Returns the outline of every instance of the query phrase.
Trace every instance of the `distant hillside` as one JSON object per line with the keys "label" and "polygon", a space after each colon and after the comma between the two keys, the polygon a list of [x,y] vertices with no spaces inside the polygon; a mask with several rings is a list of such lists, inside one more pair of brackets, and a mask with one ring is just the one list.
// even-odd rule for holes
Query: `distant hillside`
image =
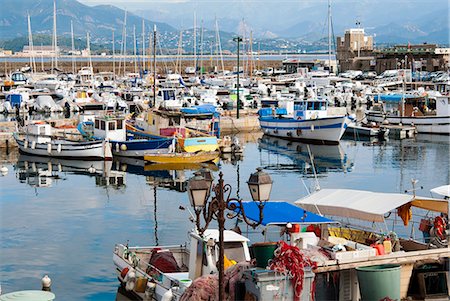
{"label": "distant hillside", "polygon": [[[57,6],[57,31],[58,35],[70,35],[70,23],[72,20],[75,34],[85,36],[88,30],[93,38],[98,38],[111,37],[113,29],[117,37],[122,36],[122,29],[125,11],[112,5],[87,6],[75,0],[58,0],[56,4]],[[53,27],[53,0],[9,0],[1,2],[2,6],[0,12],[0,39],[9,39],[27,35],[27,12],[30,12],[32,30],[33,34],[51,34]],[[128,12],[127,21],[127,35],[131,35],[133,30],[133,26],[136,26],[136,32],[140,34],[142,26],[142,18]],[[156,22],[159,32],[167,32],[176,30],[168,24]],[[155,23],[145,20],[147,30],[152,28]]]}

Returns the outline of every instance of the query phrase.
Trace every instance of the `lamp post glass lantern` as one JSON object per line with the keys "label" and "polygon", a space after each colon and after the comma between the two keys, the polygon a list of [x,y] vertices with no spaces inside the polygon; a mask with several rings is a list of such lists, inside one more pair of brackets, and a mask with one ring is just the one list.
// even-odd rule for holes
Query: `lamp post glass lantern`
{"label": "lamp post glass lantern", "polygon": [[[224,274],[224,250],[225,208],[236,212],[236,208],[245,223],[254,228],[261,224],[263,220],[263,211],[265,202],[269,200],[273,181],[271,179],[269,175],[258,168],[257,172],[253,173],[250,177],[248,183],[252,199],[256,202],[259,209],[259,220],[255,221],[249,220],[245,213],[242,199],[234,198],[230,198],[232,187],[228,184],[224,184],[223,173],[220,171],[218,181],[216,185],[212,185],[213,179],[211,173],[202,177],[202,172],[196,172],[194,177],[191,178],[188,183],[188,191],[190,202],[196,214],[196,228],[200,235],[202,235],[212,220],[216,219],[218,223],[219,237],[219,256],[218,261],[219,283],[219,301],[224,300],[225,293]],[[201,214],[205,223],[203,227],[200,224]],[[211,187],[214,194],[210,199],[209,194]],[[236,214],[230,218],[235,218],[238,214]]]}
{"label": "lamp post glass lantern", "polygon": [[203,208],[206,202],[209,195],[209,191],[211,186],[210,182],[202,176],[200,172],[196,172],[194,177],[189,180],[188,185],[188,192],[190,203],[193,208]]}

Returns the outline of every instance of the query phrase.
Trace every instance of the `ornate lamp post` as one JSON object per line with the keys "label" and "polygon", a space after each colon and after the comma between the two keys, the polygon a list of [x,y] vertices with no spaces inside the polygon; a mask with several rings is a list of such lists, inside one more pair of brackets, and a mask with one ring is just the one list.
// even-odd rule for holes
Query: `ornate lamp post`
{"label": "ornate lamp post", "polygon": [[240,89],[239,82],[240,66],[239,68],[240,58],[240,42],[242,42],[243,41],[241,37],[238,36],[238,37],[233,38],[233,41],[237,42],[237,115],[237,119],[239,119],[239,100],[240,102],[239,95],[239,91]]}
{"label": "ornate lamp post", "polygon": [[[243,219],[248,225],[254,228],[261,224],[263,217],[263,210],[265,202],[269,200],[273,181],[267,173],[263,172],[259,167],[256,172],[252,174],[247,182],[250,190],[253,201],[256,202],[259,209],[259,221],[250,221],[245,214],[242,199],[232,198],[230,196],[232,190],[230,184],[224,184],[223,173],[219,172],[219,179],[217,185],[212,185],[213,181],[212,174],[208,171],[196,172],[194,177],[189,180],[188,187],[189,200],[196,214],[196,226],[200,235],[202,235],[213,219],[217,219],[219,230],[219,258],[218,262],[219,282],[219,301],[224,300],[225,293],[224,276],[224,251],[225,209],[234,210],[238,208]],[[205,224],[202,228],[200,224],[202,214]],[[208,197],[211,189],[215,194],[210,198]]]}

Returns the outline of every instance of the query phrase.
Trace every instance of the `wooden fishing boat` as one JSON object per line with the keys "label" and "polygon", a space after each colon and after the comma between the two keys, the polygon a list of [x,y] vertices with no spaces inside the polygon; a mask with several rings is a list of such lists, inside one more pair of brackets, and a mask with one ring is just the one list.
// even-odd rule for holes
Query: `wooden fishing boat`
{"label": "wooden fishing boat", "polygon": [[160,154],[156,153],[149,153],[144,155],[144,160],[149,162],[156,163],[200,163],[212,161],[219,157],[219,152],[208,152],[186,153],[165,153]]}
{"label": "wooden fishing boat", "polygon": [[69,140],[62,137],[56,137],[52,136],[50,124],[29,124],[24,132],[14,133],[14,137],[18,145],[21,152],[33,155],[42,156],[63,158],[80,159],[105,160],[112,160],[112,155],[109,142],[104,140],[84,141]]}
{"label": "wooden fishing boat", "polygon": [[171,170],[198,170],[202,168],[206,168],[206,169],[214,171],[218,171],[219,169],[217,165],[216,164],[207,162],[208,163],[159,163],[149,164],[145,165],[144,170],[145,171]]}

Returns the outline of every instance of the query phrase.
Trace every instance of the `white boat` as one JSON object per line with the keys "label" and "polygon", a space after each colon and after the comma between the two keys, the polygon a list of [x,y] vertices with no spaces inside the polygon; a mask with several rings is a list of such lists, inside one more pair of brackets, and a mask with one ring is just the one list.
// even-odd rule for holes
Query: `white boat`
{"label": "white boat", "polygon": [[14,133],[14,137],[21,152],[33,155],[64,158],[77,158],[101,160],[112,160],[112,155],[109,142],[105,141],[78,141],[61,138],[56,138],[52,136],[50,124],[31,124],[26,127],[26,131],[22,133]]}
{"label": "white boat", "polygon": [[359,123],[359,124],[355,122],[352,122],[348,124],[346,132],[347,133],[351,135],[361,136],[376,137],[383,138],[387,138],[389,134],[389,129],[381,128],[377,126],[375,126],[371,124],[366,125]]}
{"label": "white boat", "polygon": [[[370,111],[366,113],[367,119],[369,121],[380,123],[386,120],[391,124],[398,125],[398,124],[409,125],[414,125],[416,128],[418,133],[422,133],[439,134],[450,135],[450,105],[449,96],[436,96],[436,103],[435,114],[422,114],[417,107],[410,108],[410,114],[404,113],[408,116],[401,116],[400,111],[392,113],[381,111]],[[407,112],[408,107],[407,104],[405,112]]]}
{"label": "white boat", "polygon": [[52,74],[46,74],[46,75],[39,79],[34,82],[34,87],[40,89],[48,89],[52,91],[54,91],[59,87],[60,83],[60,81],[58,80],[56,75]]}
{"label": "white boat", "polygon": [[[186,289],[194,280],[203,275],[217,274],[218,251],[219,231],[215,229],[205,231],[202,236],[193,231],[190,235],[190,248],[185,245],[167,246],[129,247],[122,244],[116,244],[113,256],[113,261],[118,273],[118,279],[127,291],[131,292],[140,299],[147,300],[179,300]],[[250,261],[250,254],[246,237],[229,230],[224,230],[224,255],[238,262]],[[154,260],[156,256],[164,257],[165,264],[158,266],[158,260]],[[141,278],[152,280],[147,282]],[[169,260],[171,265],[166,264]]]}
{"label": "white boat", "polygon": [[327,112],[327,102],[323,100],[309,99],[296,102],[286,102],[286,108],[264,108],[259,111],[259,116],[260,126],[264,133],[271,136],[296,140],[303,140],[328,144],[337,144],[340,140],[351,119],[344,115],[329,116]]}

